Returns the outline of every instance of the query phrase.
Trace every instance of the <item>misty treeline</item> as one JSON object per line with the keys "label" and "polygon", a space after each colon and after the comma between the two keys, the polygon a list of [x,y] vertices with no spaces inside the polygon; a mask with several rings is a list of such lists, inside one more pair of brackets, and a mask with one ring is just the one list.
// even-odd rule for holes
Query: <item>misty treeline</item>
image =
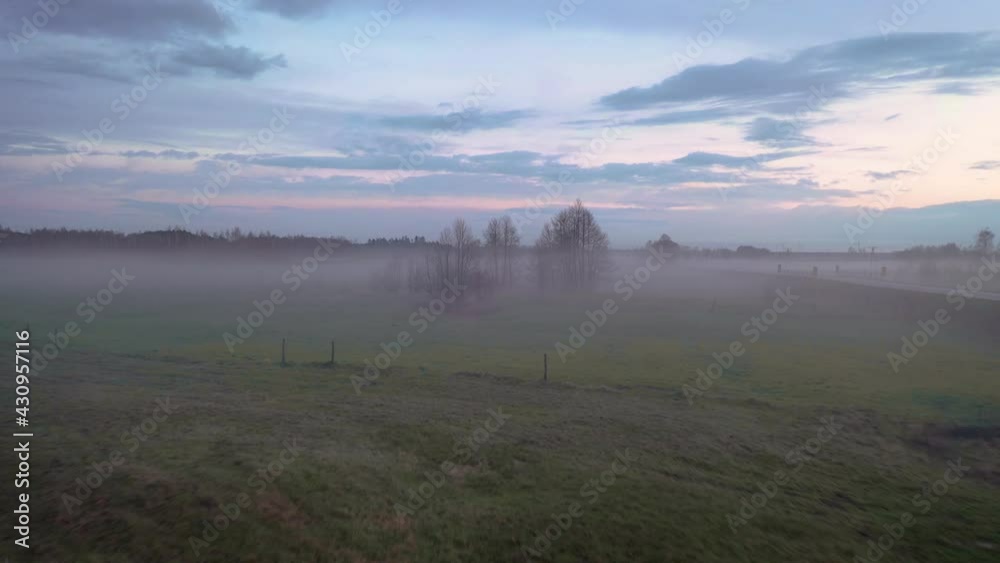
{"label": "misty treeline", "polygon": [[996,249],[996,235],[990,228],[983,228],[977,232],[971,246],[961,247],[955,243],[951,243],[935,246],[931,245],[927,246],[923,245],[915,246],[893,253],[897,256],[907,258],[952,258],[966,256],[981,256],[993,253]]}
{"label": "misty treeline", "polygon": [[[281,252],[297,250],[310,251],[316,246],[316,238],[302,235],[276,235],[266,231],[257,232],[243,231],[239,227],[211,234],[205,231],[191,232],[179,227],[156,231],[147,231],[136,233],[125,233],[109,230],[54,229],[44,228],[20,232],[0,226],[0,251],[34,250],[139,250],[147,252],[159,251],[196,250],[228,252],[234,251]],[[335,242],[345,248],[350,247],[352,243],[343,237],[332,237]]]}
{"label": "misty treeline", "polygon": [[[609,266],[609,240],[589,209],[579,200],[562,210],[544,224],[540,236],[532,245],[523,240],[514,220],[509,215],[490,219],[482,232],[476,232],[464,218],[458,218],[442,230],[436,240],[423,237],[373,238],[364,243],[352,242],[342,237],[333,237],[344,255],[371,255],[385,258],[384,263],[371,277],[371,286],[388,291],[436,292],[450,285],[466,288],[480,294],[513,287],[517,284],[533,285],[545,289],[589,287]],[[247,253],[264,256],[286,256],[291,252],[310,253],[317,244],[315,237],[278,235],[268,232],[243,231],[239,228],[213,233],[203,231],[191,232],[179,227],[128,234],[109,230],[41,229],[19,232],[0,226],[0,251],[22,251],[133,250],[145,252],[192,251],[224,254]]]}
{"label": "misty treeline", "polygon": [[608,255],[609,241],[590,210],[578,199],[573,205],[559,212],[543,226],[540,236],[531,248],[523,246],[520,232],[510,215],[490,219],[480,238],[463,218],[458,218],[442,230],[437,240],[426,248],[419,257],[411,253],[394,257],[380,276],[380,285],[389,291],[403,287],[405,261],[405,284],[409,290],[434,292],[449,286],[468,289],[480,295],[504,288],[512,288],[515,284],[532,282],[542,289],[589,287],[609,265]]}

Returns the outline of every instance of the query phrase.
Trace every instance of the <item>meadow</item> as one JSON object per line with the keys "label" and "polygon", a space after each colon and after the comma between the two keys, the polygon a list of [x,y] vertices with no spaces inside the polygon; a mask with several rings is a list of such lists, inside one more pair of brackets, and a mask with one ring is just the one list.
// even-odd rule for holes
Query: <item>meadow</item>
{"label": "meadow", "polygon": [[[330,262],[294,289],[281,276],[288,264],[91,256],[59,259],[7,258],[0,288],[0,328],[6,336],[30,324],[35,349],[53,342],[59,350],[32,379],[32,515],[36,562],[169,561],[244,561],[414,562],[477,561],[788,561],[985,562],[1000,559],[1000,351],[996,348],[1000,303],[971,300],[959,311],[943,297],[756,272],[730,272],[672,263],[626,296],[613,283],[634,268],[628,262],[593,291],[543,293],[529,288],[504,293],[464,296],[433,314],[434,295],[372,291],[364,262]],[[888,356],[943,307],[951,319],[895,371]],[[226,339],[277,288],[285,297],[247,337],[229,348]],[[100,311],[88,304],[122,267],[135,278]],[[570,339],[610,299],[616,310],[577,348]],[[779,289],[797,297],[760,330],[746,327],[774,306]],[[409,337],[385,368],[371,369],[405,331]],[[708,375],[737,341],[744,350],[714,378]],[[69,321],[78,324],[78,335],[61,337]],[[12,338],[0,353],[12,364]],[[330,365],[330,340],[336,342],[336,364]],[[13,403],[13,385],[6,386],[3,400]]]}

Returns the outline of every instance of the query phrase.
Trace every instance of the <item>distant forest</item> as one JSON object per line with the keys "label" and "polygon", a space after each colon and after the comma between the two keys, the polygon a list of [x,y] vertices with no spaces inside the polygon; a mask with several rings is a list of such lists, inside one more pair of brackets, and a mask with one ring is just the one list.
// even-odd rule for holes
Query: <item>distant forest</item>
{"label": "distant forest", "polygon": [[[178,227],[161,230],[132,233],[97,229],[42,228],[21,232],[0,225],[0,250],[60,250],[67,249],[166,251],[182,250],[231,251],[235,250],[265,253],[314,248],[317,237],[301,235],[277,235],[267,231],[245,231],[238,227],[213,233],[202,230],[194,232]],[[888,254],[902,258],[945,258],[988,254],[996,250],[995,235],[988,227],[978,231],[971,246],[961,246],[955,243],[915,246]],[[645,247],[654,246],[678,256],[722,258],[752,258],[774,255],[771,250],[742,244],[735,249],[690,247],[678,244],[667,235],[663,235],[657,240],[647,242]],[[422,249],[447,244],[446,240],[429,240],[423,236],[388,238],[369,238],[366,242],[351,241],[339,235],[326,238],[343,249]],[[852,247],[847,250],[847,254],[864,254],[867,249]],[[518,248],[524,248],[518,239]]]}

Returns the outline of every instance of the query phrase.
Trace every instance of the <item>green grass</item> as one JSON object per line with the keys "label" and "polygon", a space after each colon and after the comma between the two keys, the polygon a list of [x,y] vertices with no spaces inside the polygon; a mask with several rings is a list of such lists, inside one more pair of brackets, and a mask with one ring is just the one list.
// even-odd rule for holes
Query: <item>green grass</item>
{"label": "green grass", "polygon": [[[167,292],[134,286],[120,296],[33,381],[32,536],[37,561],[129,562],[134,561],[526,561],[523,550],[575,501],[585,505],[581,515],[537,560],[566,562],[667,561],[850,561],[909,510],[917,520],[880,561],[985,562],[1000,558],[1000,431],[1000,356],[972,320],[996,314],[978,310],[956,320],[897,375],[885,355],[917,327],[913,318],[864,305],[848,307],[821,292],[806,296],[692,405],[680,391],[732,341],[743,340],[739,327],[772,301],[749,277],[738,282],[752,288],[719,300],[713,313],[710,298],[642,291],[564,364],[552,348],[608,296],[580,294],[494,298],[451,309],[419,335],[406,320],[426,298],[304,286],[231,356],[220,337],[271,288]],[[4,335],[30,321],[37,347],[48,331],[76,319],[75,306],[87,293],[35,288],[2,302]],[[61,502],[93,464],[124,448],[120,434],[150,416],[157,398],[169,397],[178,407],[72,515]],[[790,470],[787,453],[807,443],[827,415],[845,426],[735,534],[726,521],[777,470]],[[351,381],[386,342],[409,328],[415,340],[383,375],[357,395]],[[445,460],[459,466],[414,516],[399,516],[393,507]],[[243,492],[253,501],[197,558],[188,540]],[[912,499],[944,475],[949,459],[974,467],[923,515]],[[272,463],[293,436],[303,450],[260,495],[247,481],[257,468]],[[616,451],[629,450],[638,459],[591,505],[580,489],[612,466]],[[467,460],[454,450],[499,406],[512,417]],[[280,367],[280,338],[288,338],[291,366]],[[328,369],[329,339],[336,337],[339,365]],[[541,383],[542,353],[549,353],[550,381]]]}

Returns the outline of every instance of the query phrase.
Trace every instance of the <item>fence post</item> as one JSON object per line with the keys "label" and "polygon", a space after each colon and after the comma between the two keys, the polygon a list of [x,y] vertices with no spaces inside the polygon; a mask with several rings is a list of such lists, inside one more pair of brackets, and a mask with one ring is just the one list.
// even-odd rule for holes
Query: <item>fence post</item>
{"label": "fence post", "polygon": [[548,365],[547,358],[547,354],[546,352],[543,356],[544,360],[544,369],[543,380],[547,383]]}
{"label": "fence post", "polygon": [[286,366],[286,339],[282,337],[281,354],[281,364],[283,367]]}
{"label": "fence post", "polygon": [[330,364],[332,368],[335,364],[335,342],[332,338],[331,341],[331,347]]}

